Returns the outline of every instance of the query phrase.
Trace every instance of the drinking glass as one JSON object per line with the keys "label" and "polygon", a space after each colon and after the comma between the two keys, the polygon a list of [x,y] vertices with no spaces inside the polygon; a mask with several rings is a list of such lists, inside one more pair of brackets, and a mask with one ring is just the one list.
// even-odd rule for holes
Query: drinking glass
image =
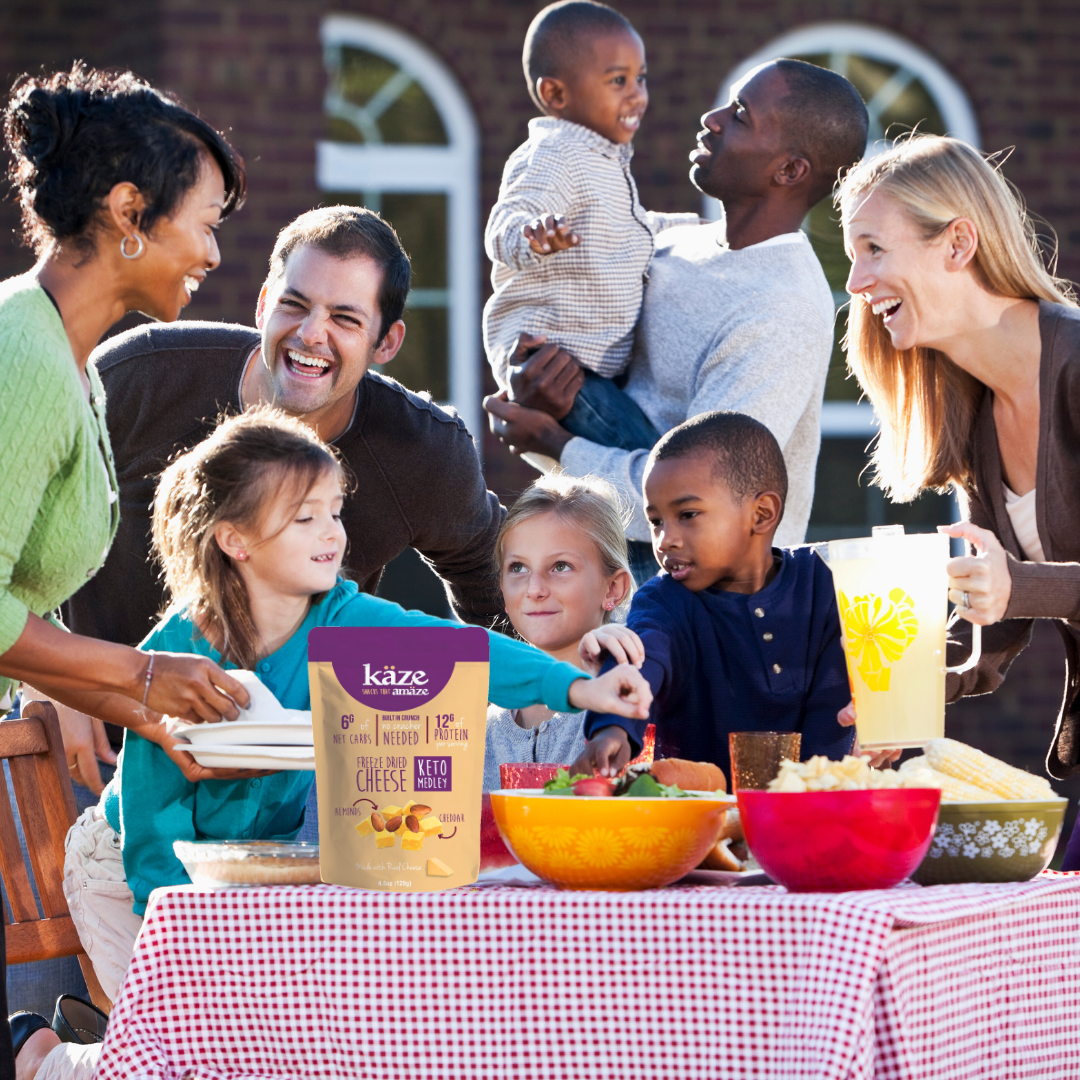
{"label": "drinking glass", "polygon": [[742,789],[763,790],[777,776],[782,760],[799,761],[801,745],[801,734],[797,732],[790,733],[754,731],[729,733],[729,742],[733,792]]}

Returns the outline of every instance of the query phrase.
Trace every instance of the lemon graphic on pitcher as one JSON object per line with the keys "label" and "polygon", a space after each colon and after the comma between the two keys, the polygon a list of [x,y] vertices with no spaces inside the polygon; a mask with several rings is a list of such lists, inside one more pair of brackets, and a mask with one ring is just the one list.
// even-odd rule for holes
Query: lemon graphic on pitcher
{"label": "lemon graphic on pitcher", "polygon": [[871,593],[849,600],[843,591],[838,591],[838,605],[846,643],[849,665],[853,664],[870,691],[884,692],[890,689],[891,665],[898,661],[917,636],[918,628],[912,597],[901,588],[893,588],[886,598]]}

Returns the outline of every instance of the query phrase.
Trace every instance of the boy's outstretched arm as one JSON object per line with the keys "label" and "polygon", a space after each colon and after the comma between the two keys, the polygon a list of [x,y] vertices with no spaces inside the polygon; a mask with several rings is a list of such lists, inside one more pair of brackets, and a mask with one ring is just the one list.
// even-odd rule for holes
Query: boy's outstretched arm
{"label": "boy's outstretched arm", "polygon": [[602,776],[616,776],[631,758],[631,749],[627,733],[622,727],[610,726],[599,731],[587,743],[582,753],[568,770],[571,776],[581,773],[587,775],[598,773]]}

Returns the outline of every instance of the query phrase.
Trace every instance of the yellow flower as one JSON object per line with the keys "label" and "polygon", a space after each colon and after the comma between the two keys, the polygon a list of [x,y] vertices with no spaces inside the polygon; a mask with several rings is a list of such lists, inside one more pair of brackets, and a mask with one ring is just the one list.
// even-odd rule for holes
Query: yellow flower
{"label": "yellow flower", "polygon": [[838,599],[846,646],[850,658],[855,661],[860,675],[871,691],[888,691],[892,664],[898,661],[917,635],[918,625],[911,597],[899,588],[894,588],[887,599],[871,594],[856,596],[851,603],[841,590]]}
{"label": "yellow flower", "polygon": [[577,844],[576,852],[580,860],[594,867],[606,868],[616,865],[623,855],[624,847],[613,829],[595,828],[582,832]]}

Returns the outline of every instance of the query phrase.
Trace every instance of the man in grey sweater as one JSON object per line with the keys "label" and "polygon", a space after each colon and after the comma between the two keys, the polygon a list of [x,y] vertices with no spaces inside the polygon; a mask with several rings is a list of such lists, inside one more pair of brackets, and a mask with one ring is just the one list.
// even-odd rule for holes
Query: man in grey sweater
{"label": "man in grey sweater", "polygon": [[[676,227],[658,235],[625,390],[661,432],[710,409],[746,412],[768,426],[782,447],[791,483],[777,542],[784,546],[803,542],[812,503],[824,384],[832,347],[834,303],[822,269],[800,226],[809,209],[829,193],[838,175],[863,155],[868,115],[855,87],[838,74],[799,61],[780,60],[755,69],[737,88],[729,105],[705,115],[690,175],[695,187],[722,202],[726,220],[708,225]],[[508,399],[486,399],[493,431],[516,451],[548,455],[574,475],[598,474],[612,481],[635,508],[628,530],[638,578],[655,573],[640,483],[650,448],[624,451],[570,435],[556,421],[569,410],[579,380],[573,379],[573,359],[553,343],[522,341]]]}

